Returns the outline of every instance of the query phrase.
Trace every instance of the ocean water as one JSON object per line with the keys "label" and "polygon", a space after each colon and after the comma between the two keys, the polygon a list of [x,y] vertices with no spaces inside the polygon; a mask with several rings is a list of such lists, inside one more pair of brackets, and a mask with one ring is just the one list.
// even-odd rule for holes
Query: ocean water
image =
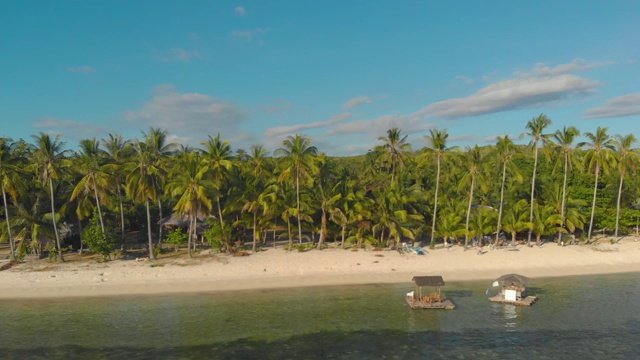
{"label": "ocean water", "polygon": [[537,303],[527,308],[490,303],[485,293],[491,282],[451,282],[442,290],[458,307],[454,310],[411,310],[404,303],[404,294],[414,288],[410,281],[404,284],[348,286],[161,296],[5,301],[0,304],[0,359],[517,359],[640,359],[640,274],[534,279],[529,290],[540,297]]}

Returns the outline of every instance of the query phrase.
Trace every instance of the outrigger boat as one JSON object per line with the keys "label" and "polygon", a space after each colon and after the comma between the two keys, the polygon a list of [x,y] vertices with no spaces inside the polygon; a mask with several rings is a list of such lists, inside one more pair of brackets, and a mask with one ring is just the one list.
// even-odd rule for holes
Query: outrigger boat
{"label": "outrigger boat", "polygon": [[527,296],[525,286],[530,280],[528,277],[517,274],[507,274],[498,278],[493,284],[494,287],[501,286],[501,291],[488,299],[492,302],[523,306],[530,306],[538,300],[537,296]]}
{"label": "outrigger boat", "polygon": [[[450,300],[443,297],[440,290],[440,287],[445,285],[442,276],[416,276],[412,278],[416,285],[416,290],[407,293],[405,298],[407,303],[411,309],[441,309],[452,310],[456,307]],[[425,286],[435,287],[435,292],[423,295],[422,287]]]}

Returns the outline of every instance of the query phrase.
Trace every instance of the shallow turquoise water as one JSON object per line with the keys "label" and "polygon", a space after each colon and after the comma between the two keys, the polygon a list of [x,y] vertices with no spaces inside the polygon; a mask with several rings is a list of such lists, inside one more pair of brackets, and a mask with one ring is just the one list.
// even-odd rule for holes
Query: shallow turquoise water
{"label": "shallow turquoise water", "polygon": [[487,282],[450,283],[442,290],[458,305],[455,311],[431,310],[410,310],[404,303],[403,294],[413,289],[412,284],[374,285],[142,297],[4,301],[0,311],[0,359],[119,359],[123,358],[202,359],[412,359],[436,358],[473,359],[479,358],[596,359],[640,359],[640,311],[638,273],[606,276],[536,279],[530,289],[541,298],[533,307],[525,308],[490,303],[486,299]]}

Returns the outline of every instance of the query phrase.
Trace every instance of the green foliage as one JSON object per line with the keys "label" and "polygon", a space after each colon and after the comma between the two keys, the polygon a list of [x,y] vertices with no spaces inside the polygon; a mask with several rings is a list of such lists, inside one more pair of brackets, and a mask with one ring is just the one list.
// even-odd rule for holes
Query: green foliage
{"label": "green foliage", "polygon": [[177,251],[180,245],[184,244],[188,239],[188,234],[184,233],[182,229],[183,228],[177,228],[169,232],[165,240],[164,240],[166,243],[173,244],[175,248],[175,251]]}
{"label": "green foliage", "polygon": [[219,221],[212,220],[208,220],[209,229],[204,232],[204,237],[208,242],[212,249],[217,250],[221,252],[231,251],[231,228],[228,226],[223,229]]}
{"label": "green foliage", "polygon": [[108,260],[110,252],[115,248],[117,242],[117,238],[110,228],[105,228],[104,234],[99,223],[99,218],[95,212],[90,221],[90,225],[84,229],[82,238],[84,242],[89,248],[90,252],[101,254],[104,260]]}

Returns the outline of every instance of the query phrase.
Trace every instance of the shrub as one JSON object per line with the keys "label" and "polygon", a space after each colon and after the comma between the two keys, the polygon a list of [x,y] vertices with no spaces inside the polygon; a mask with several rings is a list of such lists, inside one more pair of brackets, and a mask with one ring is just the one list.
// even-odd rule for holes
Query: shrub
{"label": "shrub", "polygon": [[108,260],[110,252],[115,248],[117,240],[116,236],[110,229],[106,228],[103,234],[98,218],[94,212],[94,214],[90,221],[90,225],[83,230],[83,240],[91,252],[101,254],[104,260]]}
{"label": "shrub", "polygon": [[173,244],[175,248],[174,249],[175,251],[179,250],[177,249],[188,240],[188,235],[183,232],[182,228],[177,228],[169,232],[165,240],[166,243]]}

